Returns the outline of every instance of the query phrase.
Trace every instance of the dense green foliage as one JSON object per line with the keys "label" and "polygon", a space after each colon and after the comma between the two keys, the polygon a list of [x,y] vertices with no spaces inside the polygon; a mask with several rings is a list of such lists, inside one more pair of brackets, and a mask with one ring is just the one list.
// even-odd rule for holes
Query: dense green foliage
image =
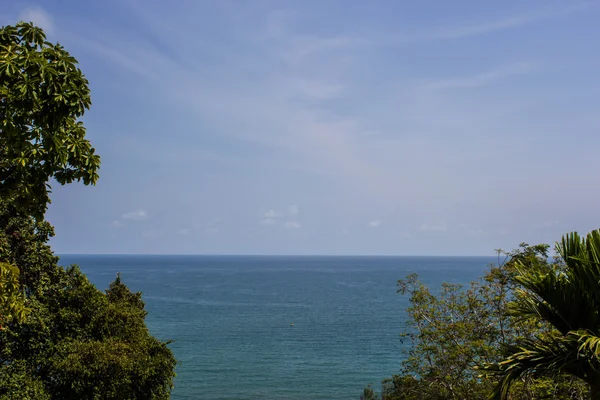
{"label": "dense green foliage", "polygon": [[15,26],[0,27],[0,197],[6,200],[10,198],[33,215],[41,218],[50,200],[48,182],[52,177],[62,184],[82,179],[85,184],[94,184],[98,178],[99,158],[85,136],[86,132],[82,123],[78,120],[91,105],[90,91],[87,80],[77,66],[76,60],[60,45],[47,42],[42,30],[30,24],[20,23]]}
{"label": "dense green foliage", "polygon": [[132,293],[117,277],[105,294],[95,288],[76,267],[62,268],[57,265],[57,259],[45,242],[52,233],[52,229],[47,222],[36,222],[32,217],[11,215],[10,207],[0,207],[0,260],[19,266],[22,272],[22,283],[27,294],[27,306],[32,310],[23,323],[11,323],[0,334],[0,362],[4,367],[0,372],[0,382],[12,382],[0,388],[0,395],[10,399],[19,398],[20,392],[11,392],[11,387],[16,390],[40,391],[52,399],[167,399],[171,390],[175,360],[167,345],[151,336],[144,323],[146,312],[139,293]]}
{"label": "dense green foliage", "polygon": [[575,233],[567,234],[555,248],[560,258],[554,263],[548,263],[538,259],[516,260],[514,281],[518,284],[517,293],[518,300],[514,305],[514,315],[523,318],[531,318],[545,322],[553,328],[548,332],[538,333],[532,337],[519,337],[506,348],[507,358],[499,363],[488,364],[487,370],[497,372],[501,378],[495,392],[496,398],[507,398],[512,384],[528,374],[534,372],[539,375],[550,375],[558,373],[565,373],[587,382],[591,389],[591,398],[600,400],[600,230],[589,233],[585,239]]}
{"label": "dense green foliage", "polygon": [[94,287],[75,265],[63,269],[47,243],[53,232],[51,225],[42,219],[50,199],[48,181],[52,178],[63,184],[78,180],[90,185],[96,182],[99,159],[85,136],[85,129],[78,119],[91,104],[87,81],[76,65],[76,61],[60,46],[46,42],[43,31],[29,24],[20,23],[15,27],[2,27],[0,32],[0,313],[3,317],[4,329],[0,330],[0,399],[157,399],[169,399],[176,362],[167,344],[151,336],[145,324],[146,313],[140,293],[132,293],[117,277],[105,293]]}
{"label": "dense green foliage", "polygon": [[18,280],[19,274],[18,268],[11,264],[0,262],[0,329],[2,329],[2,325],[7,322],[18,321],[23,321],[27,315],[28,309],[24,306],[25,297]]}
{"label": "dense green foliage", "polygon": [[[548,260],[548,246],[543,245],[535,246],[522,245],[520,249],[506,255],[505,259],[489,269],[485,276],[467,287],[444,283],[438,293],[432,293],[414,274],[399,282],[399,293],[410,296],[410,306],[407,310],[407,331],[401,336],[407,345],[399,374],[384,382],[382,396],[385,400],[450,399],[488,399],[501,378],[480,369],[481,365],[495,365],[503,359],[506,349],[516,342],[536,340],[553,334],[554,328],[535,315],[514,315],[513,310],[514,304],[520,304],[520,266],[531,264],[551,266]],[[522,373],[506,393],[509,399],[585,399],[587,394],[587,389],[583,381],[563,373],[559,370],[547,370],[543,375],[532,369]],[[373,394],[365,392],[364,397],[374,398]]]}

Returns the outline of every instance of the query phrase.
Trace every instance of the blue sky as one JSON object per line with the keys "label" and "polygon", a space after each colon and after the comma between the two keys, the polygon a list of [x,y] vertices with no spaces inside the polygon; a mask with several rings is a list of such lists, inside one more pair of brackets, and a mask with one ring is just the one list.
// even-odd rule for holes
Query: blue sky
{"label": "blue sky", "polygon": [[600,145],[600,58],[598,54],[600,9],[598,2],[572,1],[282,1],[149,1],[133,0],[24,2],[0,0],[0,24],[30,19],[45,28],[51,41],[60,41],[78,60],[91,85],[93,105],[84,120],[90,138],[102,158],[101,179],[96,187],[53,185],[53,202],[46,217],[57,227],[53,247],[59,253],[329,254],[488,255],[496,248],[514,248],[521,242],[552,242],[570,230],[585,232],[600,227],[598,152]]}

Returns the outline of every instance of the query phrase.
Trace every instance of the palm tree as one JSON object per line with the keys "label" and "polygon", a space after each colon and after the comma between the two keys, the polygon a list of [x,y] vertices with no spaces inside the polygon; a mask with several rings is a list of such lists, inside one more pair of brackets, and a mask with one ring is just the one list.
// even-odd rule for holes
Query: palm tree
{"label": "palm tree", "polygon": [[511,383],[527,374],[542,375],[569,374],[581,379],[589,385],[592,399],[600,399],[600,229],[589,233],[585,239],[576,233],[567,234],[556,247],[560,262],[551,264],[543,260],[516,260],[516,279],[519,286],[515,293],[515,311],[517,315],[533,317],[548,323],[551,329],[532,338],[525,338],[506,348],[507,356],[502,362],[482,368],[500,375],[500,379],[493,394],[494,399],[507,399]]}

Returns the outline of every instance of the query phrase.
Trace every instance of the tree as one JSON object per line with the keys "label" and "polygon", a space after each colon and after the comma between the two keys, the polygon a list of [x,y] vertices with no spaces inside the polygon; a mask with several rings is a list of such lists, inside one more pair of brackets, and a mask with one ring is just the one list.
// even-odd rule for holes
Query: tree
{"label": "tree", "polygon": [[[406,345],[400,373],[384,381],[382,398],[386,400],[449,399],[486,399],[499,380],[496,376],[481,373],[479,366],[500,361],[503,356],[502,349],[519,338],[526,339],[540,335],[552,329],[543,322],[533,317],[522,318],[513,316],[510,310],[517,284],[515,278],[517,262],[529,260],[545,260],[548,255],[546,245],[530,246],[524,244],[517,250],[506,254],[503,260],[499,259],[498,265],[492,266],[484,277],[466,286],[445,283],[436,294],[419,281],[415,273],[399,281],[399,293],[410,296],[410,306],[407,310],[407,329],[401,337]],[[539,377],[533,372],[522,375],[508,393],[511,399],[584,399],[585,388],[579,381],[558,372],[546,377]]]}
{"label": "tree", "polygon": [[[5,317],[0,335],[0,399],[128,399],[169,399],[176,361],[168,345],[152,336],[145,325],[146,312],[140,293],[131,293],[118,276],[106,292],[99,291],[76,266],[62,268],[47,242],[54,234],[52,226],[42,218],[49,202],[50,180],[54,179],[63,185],[80,179],[85,184],[94,184],[98,178],[99,158],[85,136],[85,129],[79,119],[90,105],[90,94],[87,80],[76,66],[76,60],[59,45],[46,42],[43,31],[30,24],[21,23],[0,29],[0,312]],[[20,313],[25,304],[30,313]]]}
{"label": "tree", "polygon": [[46,242],[53,233],[50,224],[28,216],[16,215],[0,202],[0,261],[19,266],[22,273],[20,282],[27,297],[27,306],[32,310],[22,322],[12,321],[0,333],[0,399],[28,398],[77,399],[168,399],[172,387],[176,361],[166,342],[162,342],[151,335],[145,324],[146,313],[140,293],[131,293],[118,276],[105,293],[95,288],[77,267],[62,268]]}
{"label": "tree", "polygon": [[49,202],[49,180],[53,178],[61,184],[82,180],[85,185],[97,182],[100,159],[85,136],[86,131],[80,119],[91,104],[90,91],[87,80],[77,65],[77,61],[60,45],[47,42],[44,32],[31,24],[22,22],[14,26],[0,27],[0,197],[6,201],[10,199],[29,213],[39,218],[43,215]]}
{"label": "tree", "polygon": [[526,318],[534,318],[546,322],[552,329],[527,338],[519,338],[506,347],[506,358],[498,363],[487,365],[486,370],[497,373],[500,378],[493,395],[498,398],[506,399],[512,384],[526,374],[549,375],[560,373],[571,375],[584,381],[589,385],[592,399],[600,399],[600,231],[596,229],[583,238],[576,233],[571,233],[563,237],[561,242],[556,245],[556,251],[559,256],[558,261],[551,263],[537,259],[518,260],[515,264],[516,273],[515,280],[520,286],[517,290],[517,300],[514,304],[514,315]]}

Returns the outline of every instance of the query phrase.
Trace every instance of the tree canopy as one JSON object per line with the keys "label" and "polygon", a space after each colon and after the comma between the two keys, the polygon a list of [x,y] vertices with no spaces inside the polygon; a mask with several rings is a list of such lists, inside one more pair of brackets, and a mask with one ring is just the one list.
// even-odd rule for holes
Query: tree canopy
{"label": "tree canopy", "polygon": [[556,246],[556,251],[559,256],[558,262],[550,264],[540,259],[531,259],[517,260],[515,264],[515,281],[518,285],[513,311],[516,316],[524,318],[532,318],[542,321],[552,328],[549,332],[536,333],[533,337],[519,337],[505,348],[506,359],[494,364],[488,364],[486,370],[497,372],[501,378],[495,390],[496,397],[500,399],[508,398],[510,387],[523,376],[532,373],[539,375],[550,375],[558,373],[569,374],[586,382],[590,386],[592,399],[600,399],[600,230],[590,232],[586,237],[581,237],[576,233],[567,234]]}
{"label": "tree canopy", "polygon": [[49,180],[54,179],[61,184],[82,180],[85,185],[97,182],[100,159],[87,139],[85,127],[79,119],[91,105],[90,91],[88,81],[77,66],[77,62],[61,45],[48,42],[43,30],[29,23],[20,22],[15,26],[0,27],[0,196],[5,200],[10,199],[31,214],[41,218],[49,202]]}
{"label": "tree canopy", "polygon": [[[422,284],[415,273],[399,281],[399,293],[409,296],[410,304],[407,310],[406,330],[401,337],[406,346],[399,373],[384,381],[382,398],[386,400],[455,399],[485,400],[491,396],[502,377],[490,370],[480,369],[486,365],[496,365],[504,359],[506,349],[517,342],[534,340],[551,335],[554,330],[553,326],[534,315],[515,315],[512,310],[519,299],[520,281],[517,277],[521,270],[520,265],[538,264],[550,267],[547,245],[530,246],[523,243],[520,248],[510,253],[498,253],[502,256],[497,265],[492,265],[485,276],[467,286],[445,283],[437,292]],[[533,368],[515,376],[505,393],[508,399],[585,399],[588,391],[583,380],[565,373],[559,369],[548,369],[545,374],[541,374]],[[376,396],[368,387],[363,398],[373,400]]]}
{"label": "tree canopy", "polygon": [[[31,311],[22,322],[10,322],[0,333],[0,399],[31,398],[74,399],[168,399],[173,383],[175,360],[168,344],[152,337],[145,324],[146,313],[140,293],[132,293],[118,277],[104,293],[97,289],[76,266],[62,268],[46,242],[53,233],[50,225],[27,216],[13,216],[0,202],[0,261],[19,266],[21,273],[20,281],[26,294],[26,305]],[[40,393],[39,397],[26,397],[30,393]]]}
{"label": "tree canopy", "polygon": [[50,180],[55,179],[60,185],[80,180],[85,184],[94,184],[98,178],[99,158],[85,135],[85,128],[79,119],[91,105],[89,86],[75,59],[60,45],[47,42],[41,29],[26,22],[0,28],[0,324],[0,399],[62,399],[66,400],[129,399],[169,399],[176,361],[167,343],[152,336],[145,324],[146,311],[140,293],[132,293],[118,276],[105,293],[98,290],[76,266],[62,268],[47,241],[55,234],[52,227],[43,217],[50,199]]}

